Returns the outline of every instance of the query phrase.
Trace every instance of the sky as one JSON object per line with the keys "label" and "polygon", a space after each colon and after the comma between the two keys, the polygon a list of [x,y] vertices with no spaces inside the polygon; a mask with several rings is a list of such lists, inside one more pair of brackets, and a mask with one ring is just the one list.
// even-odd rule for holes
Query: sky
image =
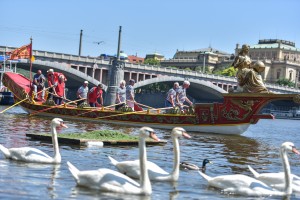
{"label": "sky", "polygon": [[61,53],[79,55],[80,30],[83,30],[81,56],[98,56],[103,53],[113,55],[117,53],[119,28],[122,27],[121,38],[121,50],[130,55],[136,55],[143,58],[147,54],[158,53],[164,55],[166,59],[172,58],[177,50],[190,51],[210,47],[233,54],[237,43],[253,45],[258,43],[258,39],[281,39],[296,42],[296,47],[300,48],[300,0],[294,0],[160,0],[79,0],[0,0],[0,19],[0,46],[19,47],[29,43],[32,36],[33,49],[37,50]]}

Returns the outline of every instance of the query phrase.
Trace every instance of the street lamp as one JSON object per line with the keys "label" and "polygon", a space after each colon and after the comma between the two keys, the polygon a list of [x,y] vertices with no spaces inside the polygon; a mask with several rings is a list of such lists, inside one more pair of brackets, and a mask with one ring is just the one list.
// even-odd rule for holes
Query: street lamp
{"label": "street lamp", "polygon": [[203,73],[205,73],[205,62],[206,56],[205,56],[207,52],[204,52],[202,53],[203,57],[203,71],[202,69]]}
{"label": "street lamp", "polygon": [[297,87],[298,85],[298,81],[299,77],[298,79],[299,75],[299,71],[296,69],[295,82],[295,88],[299,88]]}

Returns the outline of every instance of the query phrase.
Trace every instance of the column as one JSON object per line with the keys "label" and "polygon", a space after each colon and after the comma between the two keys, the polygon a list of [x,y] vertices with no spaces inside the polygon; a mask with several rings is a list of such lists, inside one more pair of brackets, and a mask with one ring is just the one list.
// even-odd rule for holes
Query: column
{"label": "column", "polygon": [[109,71],[109,75],[110,79],[108,85],[108,87],[104,101],[104,105],[106,106],[114,104],[116,97],[116,92],[120,82],[121,81],[124,79],[124,69],[125,63],[121,61],[114,60],[111,68]]}

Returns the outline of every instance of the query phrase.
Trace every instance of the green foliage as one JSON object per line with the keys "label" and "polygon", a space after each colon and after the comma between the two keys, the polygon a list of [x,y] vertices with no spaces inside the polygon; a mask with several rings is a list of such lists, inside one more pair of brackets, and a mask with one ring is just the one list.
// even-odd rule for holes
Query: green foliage
{"label": "green foliage", "polygon": [[278,79],[276,82],[277,84],[291,87],[295,87],[295,83],[290,81],[291,80],[284,78],[280,78],[282,79]]}
{"label": "green foliage", "polygon": [[223,70],[219,71],[215,71],[214,74],[216,74],[226,76],[230,76],[234,77],[236,75],[237,69],[234,68],[234,67],[231,67],[227,68]]}
{"label": "green foliage", "polygon": [[184,68],[185,71],[193,71],[191,69],[187,67],[188,68]]}
{"label": "green foliage", "polygon": [[[29,79],[30,77],[30,71],[19,68],[18,69],[17,67],[16,72],[23,75]],[[35,73],[32,73],[32,77],[33,77]]]}
{"label": "green foliage", "polygon": [[[71,133],[59,134],[60,139],[61,138],[80,139],[103,140],[101,141],[110,140],[118,140],[118,141],[122,140],[127,141],[129,140],[134,141],[138,140],[138,137],[136,136],[132,136],[122,133],[118,131],[106,130],[98,130],[89,132],[81,133]],[[49,135],[50,137],[50,134],[46,134]]]}
{"label": "green foliage", "polygon": [[198,65],[195,69],[195,71],[200,72],[202,71],[203,67],[199,66]]}
{"label": "green foliage", "polygon": [[160,65],[160,61],[156,59],[153,58],[149,58],[144,60],[144,64],[155,65],[155,66]]}
{"label": "green foliage", "polygon": [[160,92],[167,92],[172,86],[169,85],[165,83],[152,83],[154,84],[146,85],[142,87],[141,88],[142,91]]}

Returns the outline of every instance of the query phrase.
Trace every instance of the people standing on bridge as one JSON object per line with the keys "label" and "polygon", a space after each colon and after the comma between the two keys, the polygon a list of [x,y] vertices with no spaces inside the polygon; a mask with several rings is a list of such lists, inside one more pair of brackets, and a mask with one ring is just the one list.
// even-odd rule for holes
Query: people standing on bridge
{"label": "people standing on bridge", "polygon": [[128,107],[132,108],[132,111],[136,110],[134,108],[135,102],[134,87],[135,81],[134,79],[130,79],[129,82],[129,83],[126,87],[126,103]]}
{"label": "people standing on bridge", "polygon": [[83,85],[78,89],[76,94],[77,96],[77,100],[81,100],[79,101],[77,101],[77,106],[78,106],[84,102],[87,102],[87,95],[89,91],[88,85],[88,81],[84,81]]}
{"label": "people standing on bridge", "polygon": [[[103,86],[102,84],[98,84],[98,86],[92,87],[89,91],[87,97],[88,95],[88,101],[91,107],[98,107],[103,106],[103,89],[102,91]],[[97,101],[98,98],[100,101],[100,105]]]}
{"label": "people standing on bridge", "polygon": [[184,102],[186,102],[190,104],[190,106],[193,106],[193,104],[186,95],[186,89],[189,88],[190,84],[190,82],[186,80],[183,83],[183,85],[179,87],[176,93],[176,101],[178,104],[182,112],[184,111]]}
{"label": "people standing on bridge", "polygon": [[126,97],[126,86],[125,88],[126,83],[125,80],[122,80],[120,83],[119,87],[117,89],[116,93],[116,97],[115,104],[118,104],[115,106],[115,110],[117,110],[125,105]]}
{"label": "people standing on bridge", "polygon": [[177,82],[176,81],[173,85],[173,86],[167,93],[167,97],[165,101],[165,107],[175,107],[176,103],[176,93],[179,87],[179,83]]}
{"label": "people standing on bridge", "polygon": [[56,105],[61,105],[61,104],[64,98],[65,99],[66,99],[65,90],[65,79],[64,75],[59,75],[59,78],[57,84],[55,88],[55,94],[57,94],[53,96],[53,99]]}
{"label": "people standing on bridge", "polygon": [[46,99],[44,99],[45,93],[45,80],[46,80],[44,75],[43,75],[41,70],[38,70],[36,74],[34,75],[33,80],[33,88],[35,96],[35,99],[38,99],[38,95],[37,94],[38,90],[42,91],[42,92],[41,96],[43,101]]}

